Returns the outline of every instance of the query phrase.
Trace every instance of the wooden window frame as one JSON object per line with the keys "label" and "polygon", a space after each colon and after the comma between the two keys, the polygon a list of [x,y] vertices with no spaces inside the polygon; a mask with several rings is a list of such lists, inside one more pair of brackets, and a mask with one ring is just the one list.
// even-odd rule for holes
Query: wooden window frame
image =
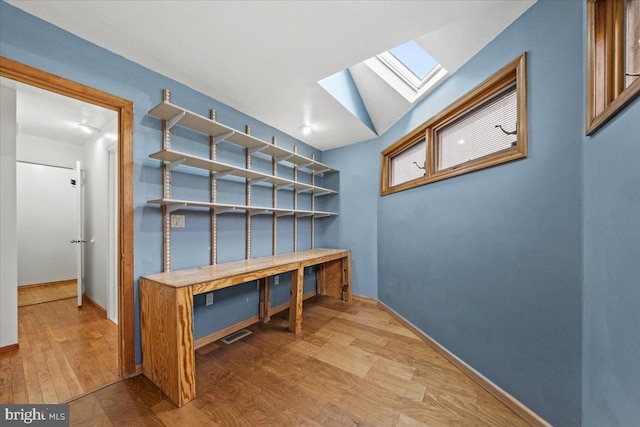
{"label": "wooden window frame", "polygon": [[[430,119],[396,142],[381,152],[381,181],[380,192],[382,196],[453,177],[519,159],[527,157],[527,128],[526,53],[523,53],[488,79]],[[436,130],[456,120],[510,86],[515,84],[516,89],[517,103],[517,142],[513,147],[490,154],[453,167],[439,171],[436,168],[436,145],[435,134]],[[398,154],[411,147],[425,136],[427,144],[424,176],[394,186],[390,186],[391,159]]]}
{"label": "wooden window frame", "polygon": [[587,101],[586,134],[590,135],[610,119],[620,110],[640,93],[640,78],[625,88],[625,57],[626,53],[625,30],[625,0],[587,0],[588,57],[587,62]]}

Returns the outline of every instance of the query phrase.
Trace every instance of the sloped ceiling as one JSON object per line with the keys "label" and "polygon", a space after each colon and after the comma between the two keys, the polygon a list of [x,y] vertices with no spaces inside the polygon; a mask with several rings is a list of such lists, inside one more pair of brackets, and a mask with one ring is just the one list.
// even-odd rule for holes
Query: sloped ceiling
{"label": "sloped ceiling", "polygon": [[[321,150],[332,148],[372,138],[375,134],[335,100],[317,82],[326,77],[409,40],[417,39],[436,60],[455,69],[465,62],[536,1],[530,0],[384,1],[103,1],[50,1],[8,0],[10,4],[96,44],[187,85],[283,131]],[[379,108],[371,119],[385,129],[394,120],[389,111]],[[303,124],[311,124],[315,129],[310,135],[304,135],[300,129]],[[388,100],[386,106],[399,103]]]}

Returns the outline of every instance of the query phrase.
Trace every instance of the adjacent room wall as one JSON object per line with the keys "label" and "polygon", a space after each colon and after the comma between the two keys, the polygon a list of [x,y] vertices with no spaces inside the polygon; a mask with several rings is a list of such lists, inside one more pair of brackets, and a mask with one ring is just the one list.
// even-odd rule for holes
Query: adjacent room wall
{"label": "adjacent room wall", "polygon": [[63,168],[25,163],[17,163],[17,228],[18,256],[18,286],[39,284],[76,279],[76,246],[69,241],[80,238],[77,234],[77,224],[76,191],[69,181],[75,178],[75,171]]}
{"label": "adjacent room wall", "polygon": [[109,253],[108,170],[108,153],[107,148],[115,142],[108,135],[117,135],[117,115],[114,111],[114,119],[82,146],[82,168],[84,172],[84,237],[87,242],[84,247],[84,288],[85,294],[100,306],[107,310],[109,298]]}
{"label": "adjacent room wall", "polygon": [[16,124],[16,92],[15,87],[5,85],[5,81],[0,81],[0,88],[0,298],[2,302],[0,306],[0,348],[18,343],[17,310],[17,252],[16,221],[16,137],[17,133]]}
{"label": "adjacent room wall", "polygon": [[75,161],[82,159],[82,147],[76,144],[32,135],[20,132],[17,138],[17,158],[18,162],[17,171],[17,205],[18,209],[17,224],[18,252],[18,285],[28,285],[75,279],[77,274],[75,247],[70,240],[79,238],[76,231],[76,205],[75,194],[69,180],[75,178],[75,171],[66,168],[75,168]]}
{"label": "adjacent room wall", "polygon": [[67,142],[45,138],[23,133],[18,134],[17,157],[17,161],[70,168],[75,168],[75,160],[82,160],[82,146]]}

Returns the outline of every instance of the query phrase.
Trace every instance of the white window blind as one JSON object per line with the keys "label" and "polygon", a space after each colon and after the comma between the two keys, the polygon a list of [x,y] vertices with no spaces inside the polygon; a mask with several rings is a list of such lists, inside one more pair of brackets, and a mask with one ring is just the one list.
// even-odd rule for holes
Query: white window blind
{"label": "white window blind", "polygon": [[[517,115],[517,104],[516,87],[514,85],[466,113],[461,117],[435,131],[437,162],[436,168],[438,171],[457,166],[478,158],[507,149],[515,145],[517,140],[517,134],[510,135],[504,132],[512,132],[516,131]],[[504,131],[500,129],[497,125],[503,126]]]}
{"label": "white window blind", "polygon": [[426,156],[426,141],[424,137],[422,139],[410,147],[391,158],[390,186],[398,185],[423,176],[425,164]]}

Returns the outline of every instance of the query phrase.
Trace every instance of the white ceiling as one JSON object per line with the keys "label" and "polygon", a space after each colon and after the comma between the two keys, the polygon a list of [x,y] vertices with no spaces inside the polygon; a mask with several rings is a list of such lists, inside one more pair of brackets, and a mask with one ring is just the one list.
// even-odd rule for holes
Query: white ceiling
{"label": "white ceiling", "polygon": [[[90,140],[111,122],[114,122],[117,117],[117,112],[25,84],[1,78],[1,84],[15,88],[17,93],[16,104],[16,117],[20,133],[27,134],[47,139],[81,145]],[[83,129],[79,124],[85,124],[92,127]]]}
{"label": "white ceiling", "polygon": [[[416,39],[450,71],[454,71],[534,3],[534,0],[380,1],[135,1],[9,0],[9,3],[107,49],[202,92],[317,148],[323,150],[372,138],[376,135],[323,90],[317,81],[409,40]],[[395,120],[388,112],[377,108],[377,120],[387,126]],[[300,126],[310,123],[315,129],[310,135],[303,135]]]}

